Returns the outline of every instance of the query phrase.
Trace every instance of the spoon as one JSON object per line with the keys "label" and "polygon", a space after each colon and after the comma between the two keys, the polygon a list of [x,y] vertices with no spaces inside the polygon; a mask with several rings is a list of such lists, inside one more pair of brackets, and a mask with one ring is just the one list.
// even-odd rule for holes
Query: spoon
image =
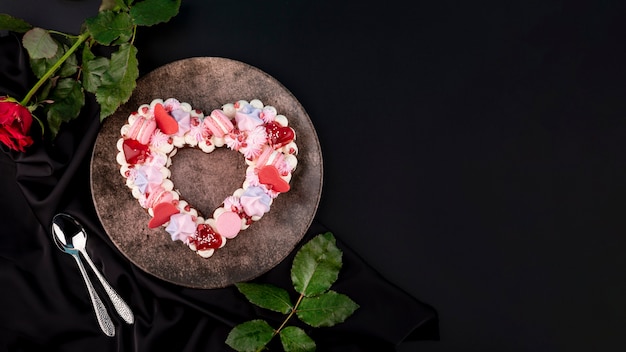
{"label": "spoon", "polygon": [[78,253],[81,253],[93,271],[108,295],[115,309],[126,323],[131,324],[134,322],[134,315],[130,308],[110,285],[96,267],[86,250],[87,235],[85,229],[81,226],[79,222],[70,215],[61,213],[56,215],[53,219],[52,228],[56,245],[63,251],[73,256],[77,262],[83,276],[91,298],[98,321],[103,331],[109,336],[113,336],[115,332],[110,318],[106,312],[106,309],[93,287],[87,275]]}

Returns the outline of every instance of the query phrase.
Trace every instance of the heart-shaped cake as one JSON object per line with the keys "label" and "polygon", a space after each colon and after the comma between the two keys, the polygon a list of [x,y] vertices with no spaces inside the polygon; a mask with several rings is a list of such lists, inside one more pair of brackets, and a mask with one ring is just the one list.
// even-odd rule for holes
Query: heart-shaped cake
{"label": "heart-shaped cake", "polygon": [[[127,122],[120,130],[121,134],[117,144],[118,153],[116,159],[120,166],[120,172],[132,194],[151,217],[147,225],[151,228],[164,228],[173,241],[180,240],[205,259],[212,256],[215,250],[222,247],[270,210],[273,201],[281,193],[289,191],[292,173],[296,166],[298,149],[295,140],[295,131],[289,126],[286,116],[278,114],[274,107],[265,105],[258,99],[228,103],[206,115],[202,111],[174,98],[156,99],[149,104],[142,105],[128,117]],[[243,154],[247,167],[241,187],[233,191],[213,213],[210,217],[205,218],[179,194],[170,178],[171,174],[169,168],[178,148],[194,147],[210,154],[215,148],[224,147]]]}

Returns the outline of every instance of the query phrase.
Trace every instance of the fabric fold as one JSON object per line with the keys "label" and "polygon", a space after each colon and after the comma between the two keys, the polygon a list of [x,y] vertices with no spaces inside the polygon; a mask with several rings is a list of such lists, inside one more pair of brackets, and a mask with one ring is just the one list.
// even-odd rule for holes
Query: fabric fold
{"label": "fabric fold", "polygon": [[[90,188],[90,166],[91,152],[100,127],[99,110],[92,96],[87,101],[79,119],[63,125],[57,139],[53,143],[37,141],[33,147],[22,154],[4,149],[0,159],[0,193],[6,196],[1,199],[0,239],[0,349],[26,351],[134,351],[173,350],[183,352],[211,350],[228,350],[224,343],[229,332],[235,325],[261,316],[276,322],[281,318],[254,307],[234,286],[213,290],[190,289],[164,282],[142,271],[120,253],[101,226],[94,208]],[[341,233],[335,233],[340,248],[344,253],[344,266],[333,289],[349,296],[361,306],[356,313],[344,322],[331,328],[310,329],[320,351],[393,351],[396,345],[409,336],[425,339],[437,339],[433,331],[420,334],[421,327],[436,325],[437,315],[434,309],[412,297],[386,280],[341,241]],[[118,331],[116,339],[109,339],[99,331],[84,285],[73,260],[55,248],[50,237],[50,222],[54,214],[61,211],[70,213],[83,223],[89,235],[88,250],[95,264],[136,313],[136,324],[126,325],[110,310]],[[0,38],[0,94],[22,95],[33,81],[28,72],[27,58],[14,34]],[[291,288],[290,270],[295,251],[277,266],[253,281]],[[301,243],[329,230],[315,220]]]}

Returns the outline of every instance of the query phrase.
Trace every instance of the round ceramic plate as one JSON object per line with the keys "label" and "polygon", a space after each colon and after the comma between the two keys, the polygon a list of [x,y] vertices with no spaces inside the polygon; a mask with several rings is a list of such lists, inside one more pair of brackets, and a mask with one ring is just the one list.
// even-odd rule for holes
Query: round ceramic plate
{"label": "round ceramic plate", "polygon": [[[277,265],[292,251],[305,234],[312,221],[318,206],[322,187],[322,162],[321,151],[315,130],[306,112],[294,96],[275,79],[258,69],[243,63],[229,59],[208,57],[181,60],[159,68],[138,80],[136,88],[130,100],[104,121],[95,144],[91,164],[91,186],[94,204],[103,227],[113,242],[130,261],[146,272],[171,283],[194,288],[218,288],[255,278]],[[223,104],[244,100],[260,99],[265,105],[271,105],[288,118],[290,126],[295,129],[298,148],[298,165],[293,174],[290,191],[282,194],[274,200],[270,211],[207,259],[202,258],[180,241],[173,242],[163,227],[153,229],[147,228],[150,217],[127,188],[116,161],[116,144],[120,136],[120,129],[126,122],[128,115],[140,106],[158,98],[175,98],[203,111],[207,116],[214,108],[221,108]],[[223,147],[209,154],[193,148],[180,149],[172,159],[171,178],[182,199],[186,200],[205,217],[209,217],[225,198],[242,185],[247,167],[241,154]]]}

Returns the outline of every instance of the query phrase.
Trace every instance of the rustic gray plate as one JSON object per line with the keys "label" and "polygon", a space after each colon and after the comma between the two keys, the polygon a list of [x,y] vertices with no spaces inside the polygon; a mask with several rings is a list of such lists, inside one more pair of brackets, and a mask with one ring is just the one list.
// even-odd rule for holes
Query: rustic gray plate
{"label": "rustic gray plate", "polygon": [[[321,196],[323,168],[320,145],[314,128],[306,112],[294,96],[275,79],[255,67],[229,59],[208,57],[186,59],[163,66],[141,78],[130,100],[104,121],[94,148],[91,164],[91,188],[96,210],[104,229],[113,242],[130,261],[148,273],[166,281],[188,287],[209,289],[224,287],[234,283],[250,280],[266,272],[282,261],[294,248],[304,235],[313,220]],[[120,135],[120,129],[130,113],[140,105],[158,98],[166,99],[171,97],[187,103],[207,114],[226,103],[257,98],[267,105],[272,105],[289,119],[289,123],[296,131],[296,141],[299,148],[298,165],[293,174],[290,191],[276,198],[269,212],[208,259],[203,259],[181,242],[172,242],[164,228],[149,229],[147,225],[150,217],[127,188],[116,161],[116,143]],[[197,149],[181,149],[172,160],[172,180],[184,199],[206,216],[210,216],[215,208],[244,181],[246,167],[241,154],[221,147],[208,155]]]}

